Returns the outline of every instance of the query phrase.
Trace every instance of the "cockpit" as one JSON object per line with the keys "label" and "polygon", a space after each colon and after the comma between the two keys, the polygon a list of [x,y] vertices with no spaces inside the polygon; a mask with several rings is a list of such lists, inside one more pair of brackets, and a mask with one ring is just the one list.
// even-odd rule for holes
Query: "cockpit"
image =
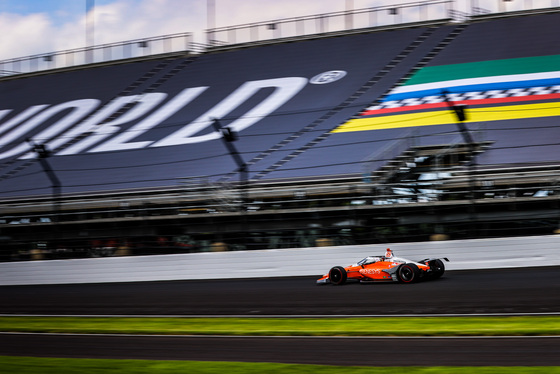
{"label": "cockpit", "polygon": [[368,256],[357,263],[358,266],[361,266],[377,262],[382,261],[383,258],[378,256]]}

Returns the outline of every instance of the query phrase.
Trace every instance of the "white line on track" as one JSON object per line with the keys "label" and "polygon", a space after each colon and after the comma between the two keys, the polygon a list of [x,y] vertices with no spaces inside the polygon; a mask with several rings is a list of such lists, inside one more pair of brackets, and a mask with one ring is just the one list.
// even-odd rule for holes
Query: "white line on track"
{"label": "white line on track", "polygon": [[381,339],[385,340],[392,339],[427,339],[431,340],[440,339],[531,339],[548,339],[552,338],[556,339],[560,339],[560,335],[524,336],[507,335],[493,336],[297,336],[281,335],[277,336],[273,335],[269,336],[241,335],[201,335],[145,334],[129,334],[107,333],[63,333],[41,332],[0,332],[0,335],[30,335],[53,336],[79,336],[102,337],[155,337],[178,338],[218,338],[222,339],[229,338],[241,338],[245,339],[249,338],[256,339],[327,339]]}
{"label": "white line on track", "polygon": [[523,313],[456,313],[434,314],[370,314],[348,315],[160,315],[112,314],[108,315],[104,314],[80,314],[76,315],[68,314],[0,314],[0,317],[63,317],[86,318],[179,318],[287,318],[285,319],[294,318],[377,318],[400,317],[498,317],[521,316],[559,316],[560,312],[545,312]]}

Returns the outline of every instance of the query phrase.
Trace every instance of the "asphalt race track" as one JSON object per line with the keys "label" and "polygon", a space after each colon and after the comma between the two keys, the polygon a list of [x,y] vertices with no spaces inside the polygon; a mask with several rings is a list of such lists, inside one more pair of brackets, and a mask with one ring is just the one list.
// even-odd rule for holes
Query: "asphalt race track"
{"label": "asphalt race track", "polygon": [[152,337],[121,336],[29,335],[0,335],[0,355],[25,356],[109,358],[220,361],[266,362],[343,365],[382,366],[553,366],[560,365],[558,354],[560,346],[560,337],[494,338],[317,338],[309,337],[290,338],[256,337],[216,337],[160,336]]}
{"label": "asphalt race track", "polygon": [[448,272],[439,280],[410,284],[387,283],[365,284],[356,283],[339,286],[315,284],[316,277],[197,281],[180,281],[25,286],[0,286],[0,314],[62,314],[109,315],[113,314],[140,315],[342,315],[476,313],[548,313],[560,312],[560,267],[542,267],[484,270],[454,271]]}
{"label": "asphalt race track", "polygon": [[[440,280],[414,284],[349,284],[342,286],[316,286],[315,277],[202,281],[180,281],[137,283],[72,285],[12,286],[0,287],[0,314],[158,315],[377,315],[463,313],[467,314],[490,313],[560,313],[560,267],[447,272]],[[0,339],[0,355],[109,358],[273,362],[346,365],[406,366],[413,365],[498,365],[511,366],[560,365],[560,337],[517,337],[480,338],[472,337],[437,338],[421,337],[385,338],[240,337],[142,336],[31,334],[1,334]]]}

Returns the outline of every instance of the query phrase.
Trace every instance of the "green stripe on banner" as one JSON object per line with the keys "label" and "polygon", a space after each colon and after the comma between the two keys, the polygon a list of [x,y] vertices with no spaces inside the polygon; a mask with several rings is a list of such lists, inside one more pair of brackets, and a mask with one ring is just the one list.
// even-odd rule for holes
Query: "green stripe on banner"
{"label": "green stripe on banner", "polygon": [[497,60],[459,64],[425,67],[420,70],[407,81],[404,85],[411,85],[459,79],[475,78],[519,74],[523,74],[553,71],[557,71],[560,66],[560,55],[552,55],[550,56],[545,56]]}

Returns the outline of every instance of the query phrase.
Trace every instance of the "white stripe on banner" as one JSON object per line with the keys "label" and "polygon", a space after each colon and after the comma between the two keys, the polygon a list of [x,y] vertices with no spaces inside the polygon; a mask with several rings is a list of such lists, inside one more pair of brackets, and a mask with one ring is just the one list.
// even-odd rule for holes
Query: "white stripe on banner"
{"label": "white stripe on banner", "polygon": [[514,82],[560,78],[560,71],[555,71],[553,72],[548,72],[524,74],[497,76],[474,78],[461,79],[428,83],[421,84],[400,86],[391,91],[390,95],[435,89],[441,89],[459,86],[464,86],[494,83]]}

